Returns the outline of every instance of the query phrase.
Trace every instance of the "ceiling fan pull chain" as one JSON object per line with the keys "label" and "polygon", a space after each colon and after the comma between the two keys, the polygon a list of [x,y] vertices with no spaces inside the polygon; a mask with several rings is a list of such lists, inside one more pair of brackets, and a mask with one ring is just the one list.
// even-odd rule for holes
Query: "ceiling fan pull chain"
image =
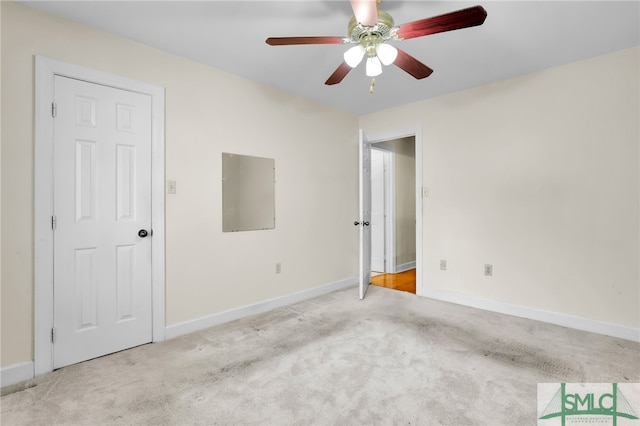
{"label": "ceiling fan pull chain", "polygon": [[370,94],[373,94],[374,90],[375,82],[375,78],[373,78],[371,84],[369,91]]}

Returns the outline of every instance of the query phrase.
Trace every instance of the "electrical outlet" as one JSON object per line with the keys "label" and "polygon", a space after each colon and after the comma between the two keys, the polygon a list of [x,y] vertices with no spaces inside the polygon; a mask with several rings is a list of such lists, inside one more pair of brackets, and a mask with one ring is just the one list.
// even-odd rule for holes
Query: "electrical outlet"
{"label": "electrical outlet", "polygon": [[484,267],[484,275],[487,276],[492,276],[492,272],[493,268],[491,264],[485,264]]}
{"label": "electrical outlet", "polygon": [[440,270],[445,271],[446,271],[447,265],[447,261],[445,260],[440,260]]}
{"label": "electrical outlet", "polygon": [[282,273],[281,272],[281,266],[282,266],[280,262],[277,262],[275,266],[275,270],[276,274]]}

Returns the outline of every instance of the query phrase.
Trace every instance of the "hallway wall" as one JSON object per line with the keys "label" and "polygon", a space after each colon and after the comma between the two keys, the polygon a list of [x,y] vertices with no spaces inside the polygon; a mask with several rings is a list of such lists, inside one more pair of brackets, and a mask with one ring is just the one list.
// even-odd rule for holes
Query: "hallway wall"
{"label": "hallway wall", "polygon": [[415,138],[412,136],[378,143],[374,145],[395,152],[395,163],[396,223],[396,262],[398,266],[416,262],[416,242],[415,165]]}

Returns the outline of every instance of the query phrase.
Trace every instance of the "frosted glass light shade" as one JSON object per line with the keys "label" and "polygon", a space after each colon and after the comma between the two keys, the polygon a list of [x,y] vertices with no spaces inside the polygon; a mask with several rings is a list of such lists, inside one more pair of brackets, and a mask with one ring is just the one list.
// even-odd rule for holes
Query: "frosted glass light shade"
{"label": "frosted glass light shade", "polygon": [[373,56],[375,57],[370,57],[367,59],[366,66],[366,75],[369,77],[374,77],[380,75],[382,72],[382,66],[380,61],[377,57]]}
{"label": "frosted glass light shade", "polygon": [[363,58],[365,53],[365,49],[361,45],[357,45],[347,50],[344,54],[344,60],[351,68],[355,68],[361,62]]}
{"label": "frosted glass light shade", "polygon": [[383,65],[387,66],[393,63],[397,57],[398,51],[394,46],[388,44],[382,43],[377,46],[376,49],[377,55]]}

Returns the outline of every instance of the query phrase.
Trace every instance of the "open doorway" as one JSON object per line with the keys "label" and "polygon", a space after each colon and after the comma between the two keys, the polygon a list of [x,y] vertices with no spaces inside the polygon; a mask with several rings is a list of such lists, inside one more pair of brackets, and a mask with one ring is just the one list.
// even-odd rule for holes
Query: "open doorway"
{"label": "open doorway", "polygon": [[371,144],[371,273],[371,284],[408,292],[416,294],[416,160],[415,135],[377,142]]}

